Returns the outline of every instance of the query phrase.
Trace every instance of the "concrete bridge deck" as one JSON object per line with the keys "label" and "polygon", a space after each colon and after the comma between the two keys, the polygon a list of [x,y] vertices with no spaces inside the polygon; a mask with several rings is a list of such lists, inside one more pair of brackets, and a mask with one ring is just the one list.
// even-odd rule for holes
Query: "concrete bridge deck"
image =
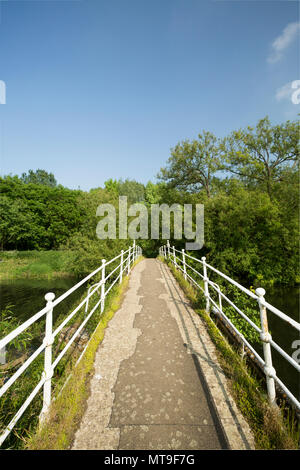
{"label": "concrete bridge deck", "polygon": [[253,438],[247,424],[239,412],[230,395],[224,374],[218,363],[214,346],[207,333],[201,319],[192,309],[167,266],[155,259],[145,259],[134,268],[130,276],[129,286],[121,308],[117,311],[106,330],[104,339],[97,352],[95,359],[95,373],[91,381],[91,388],[86,410],[71,449],[124,450],[163,450],[254,449]]}

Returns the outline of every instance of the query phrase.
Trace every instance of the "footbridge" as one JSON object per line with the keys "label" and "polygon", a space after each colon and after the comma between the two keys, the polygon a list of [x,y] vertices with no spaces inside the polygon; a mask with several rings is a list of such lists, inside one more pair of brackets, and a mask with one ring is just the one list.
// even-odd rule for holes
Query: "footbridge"
{"label": "footbridge", "polygon": [[[46,307],[0,341],[0,351],[41,317],[45,319],[45,333],[42,345],[5,381],[0,390],[1,397],[9,390],[38,355],[44,354],[44,365],[40,380],[12,419],[3,428],[0,442],[3,444],[27,408],[39,393],[43,390],[42,407],[40,418],[41,426],[45,421],[53,400],[51,388],[57,365],[80,336],[87,323],[97,311],[101,318],[109,291],[129,275],[129,282],[120,307],[110,321],[94,358],[94,374],[90,381],[90,391],[85,410],[73,440],[71,450],[148,450],[255,449],[254,439],[248,424],[235,404],[226,375],[219,362],[215,346],[208,333],[204,320],[195,312],[169,267],[164,261],[170,261],[184,279],[203,292],[206,310],[222,318],[235,333],[242,346],[242,354],[252,354],[266,376],[266,387],[270,403],[274,405],[278,387],[286,393],[295,409],[300,411],[300,405],[297,399],[277,377],[272,362],[271,347],[276,348],[296,370],[300,370],[298,363],[274,343],[268,331],[266,312],[268,308],[300,332],[300,325],[265,301],[261,289],[254,294],[228,277],[228,282],[233,282],[255,301],[260,314],[261,325],[257,326],[224,294],[218,284],[210,280],[208,272],[211,266],[206,264],[205,258],[199,260],[167,244],[159,250],[160,257],[155,259],[143,259],[140,247],[134,245],[108,262],[104,260],[99,268],[77,284],[70,291],[86,285],[87,291],[82,301],[58,326],[53,324],[53,313],[70,293],[69,291],[56,300],[53,293],[46,294]],[[231,303],[260,335],[264,354],[263,359],[225,315],[222,301]],[[55,357],[53,345],[66,326],[81,309],[83,313],[81,323]],[[77,360],[77,365],[85,353],[87,344]],[[202,272],[196,270],[196,263],[201,263]]]}

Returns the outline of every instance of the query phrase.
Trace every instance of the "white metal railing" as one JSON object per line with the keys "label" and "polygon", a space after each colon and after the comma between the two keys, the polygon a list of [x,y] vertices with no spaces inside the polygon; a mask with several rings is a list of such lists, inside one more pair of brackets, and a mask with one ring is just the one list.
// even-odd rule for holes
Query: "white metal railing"
{"label": "white metal railing", "polygon": [[[201,260],[187,254],[184,249],[178,250],[167,241],[167,245],[159,247],[159,255],[173,263],[174,267],[182,272],[185,279],[189,281],[204,293],[206,303],[205,310],[209,314],[211,306],[213,312],[226,322],[238,337],[243,347],[243,354],[245,346],[249,349],[266,375],[267,388],[269,401],[274,405],[276,398],[275,382],[279,386],[294,405],[299,412],[300,410],[300,402],[277,376],[272,363],[272,357],[271,346],[300,373],[300,365],[277,344],[272,338],[268,330],[267,310],[273,313],[287,323],[300,332],[300,324],[281,311],[265,301],[265,290],[262,288],[257,288],[254,293],[226,275],[206,262],[206,258],[202,256]],[[260,328],[221,291],[220,286],[209,279],[207,272],[209,269],[243,292],[249,297],[257,301],[259,307],[260,317]],[[243,334],[236,328],[224,312],[222,305],[222,298],[258,333],[263,346],[264,360],[245,338]],[[186,262],[186,258],[190,259],[202,265],[202,274]],[[187,268],[200,277],[203,282],[203,287],[187,272]],[[212,297],[209,290],[209,285],[218,295],[218,304]]]}
{"label": "white metal railing", "polygon": [[[51,402],[51,379],[57,365],[98,307],[99,305],[102,313],[104,309],[105,298],[117,281],[121,284],[124,271],[129,274],[132,266],[136,259],[141,255],[142,249],[134,243],[126,251],[122,250],[120,254],[108,261],[102,259],[102,265],[55,300],[55,294],[50,292],[45,295],[46,306],[2,339],[0,341],[0,351],[5,351],[6,346],[14,339],[40,318],[46,316],[45,336],[43,342],[35,351],[0,388],[0,398],[12,385],[38,356],[44,351],[44,369],[40,380],[5,429],[0,438],[0,446],[10,433],[27,408],[39,391],[43,388],[43,404],[39,422],[43,423],[48,412]],[[87,295],[81,302],[62,322],[53,332],[53,309],[63,301],[67,297],[88,281],[98,273],[101,273],[101,280],[97,283],[89,287]],[[82,307],[85,307],[85,314],[82,322],[66,345],[53,362],[52,358],[52,346],[54,339],[66,325]],[[100,298],[88,314],[88,308],[89,300],[97,290],[98,293],[100,288]],[[106,267],[119,260],[121,262],[106,276]],[[106,290],[107,281],[112,278],[113,273],[117,274],[118,270],[118,274]]]}

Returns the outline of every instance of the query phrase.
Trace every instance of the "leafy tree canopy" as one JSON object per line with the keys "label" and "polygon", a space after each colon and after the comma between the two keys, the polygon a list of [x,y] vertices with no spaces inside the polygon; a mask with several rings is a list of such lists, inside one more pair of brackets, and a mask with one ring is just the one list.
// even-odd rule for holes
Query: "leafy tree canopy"
{"label": "leafy tree canopy", "polygon": [[221,169],[221,165],[219,143],[218,139],[210,132],[205,131],[198,135],[198,140],[191,141],[187,140],[177,144],[171,151],[171,155],[167,162],[167,166],[161,169],[158,178],[163,181],[167,182],[169,187],[192,192],[197,192],[203,188],[209,198],[211,194],[211,186],[212,178],[217,171]]}
{"label": "leafy tree canopy", "polygon": [[282,124],[272,126],[268,117],[265,117],[258,122],[255,128],[249,127],[232,132],[231,135],[223,139],[221,146],[223,153],[224,168],[240,177],[243,181],[253,181],[262,186],[267,192],[271,196],[273,192],[274,184],[284,177],[284,170],[291,165],[295,167],[299,162],[300,151],[299,140],[299,122],[292,122],[288,121]]}
{"label": "leafy tree canopy", "polygon": [[38,170],[34,171],[30,169],[27,174],[22,172],[21,179],[24,183],[30,183],[44,185],[51,187],[53,187],[57,186],[57,182],[53,174],[41,169],[36,169]]}

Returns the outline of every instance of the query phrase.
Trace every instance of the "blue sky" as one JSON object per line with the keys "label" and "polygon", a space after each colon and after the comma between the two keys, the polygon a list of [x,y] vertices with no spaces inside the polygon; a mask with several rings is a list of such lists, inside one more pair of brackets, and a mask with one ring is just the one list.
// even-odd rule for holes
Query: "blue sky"
{"label": "blue sky", "polygon": [[71,188],[89,189],[103,185],[108,178],[131,178],[142,182],[155,181],[157,172],[167,161],[171,148],[184,139],[193,139],[204,129],[223,137],[235,129],[255,124],[267,114],[273,124],[296,118],[300,105],[291,103],[290,83],[299,78],[299,3],[292,0],[114,0],[1,0],[0,5],[0,78],[6,85],[6,104],[0,104],[0,174],[19,174],[30,169],[41,168],[53,173],[59,183]]}

